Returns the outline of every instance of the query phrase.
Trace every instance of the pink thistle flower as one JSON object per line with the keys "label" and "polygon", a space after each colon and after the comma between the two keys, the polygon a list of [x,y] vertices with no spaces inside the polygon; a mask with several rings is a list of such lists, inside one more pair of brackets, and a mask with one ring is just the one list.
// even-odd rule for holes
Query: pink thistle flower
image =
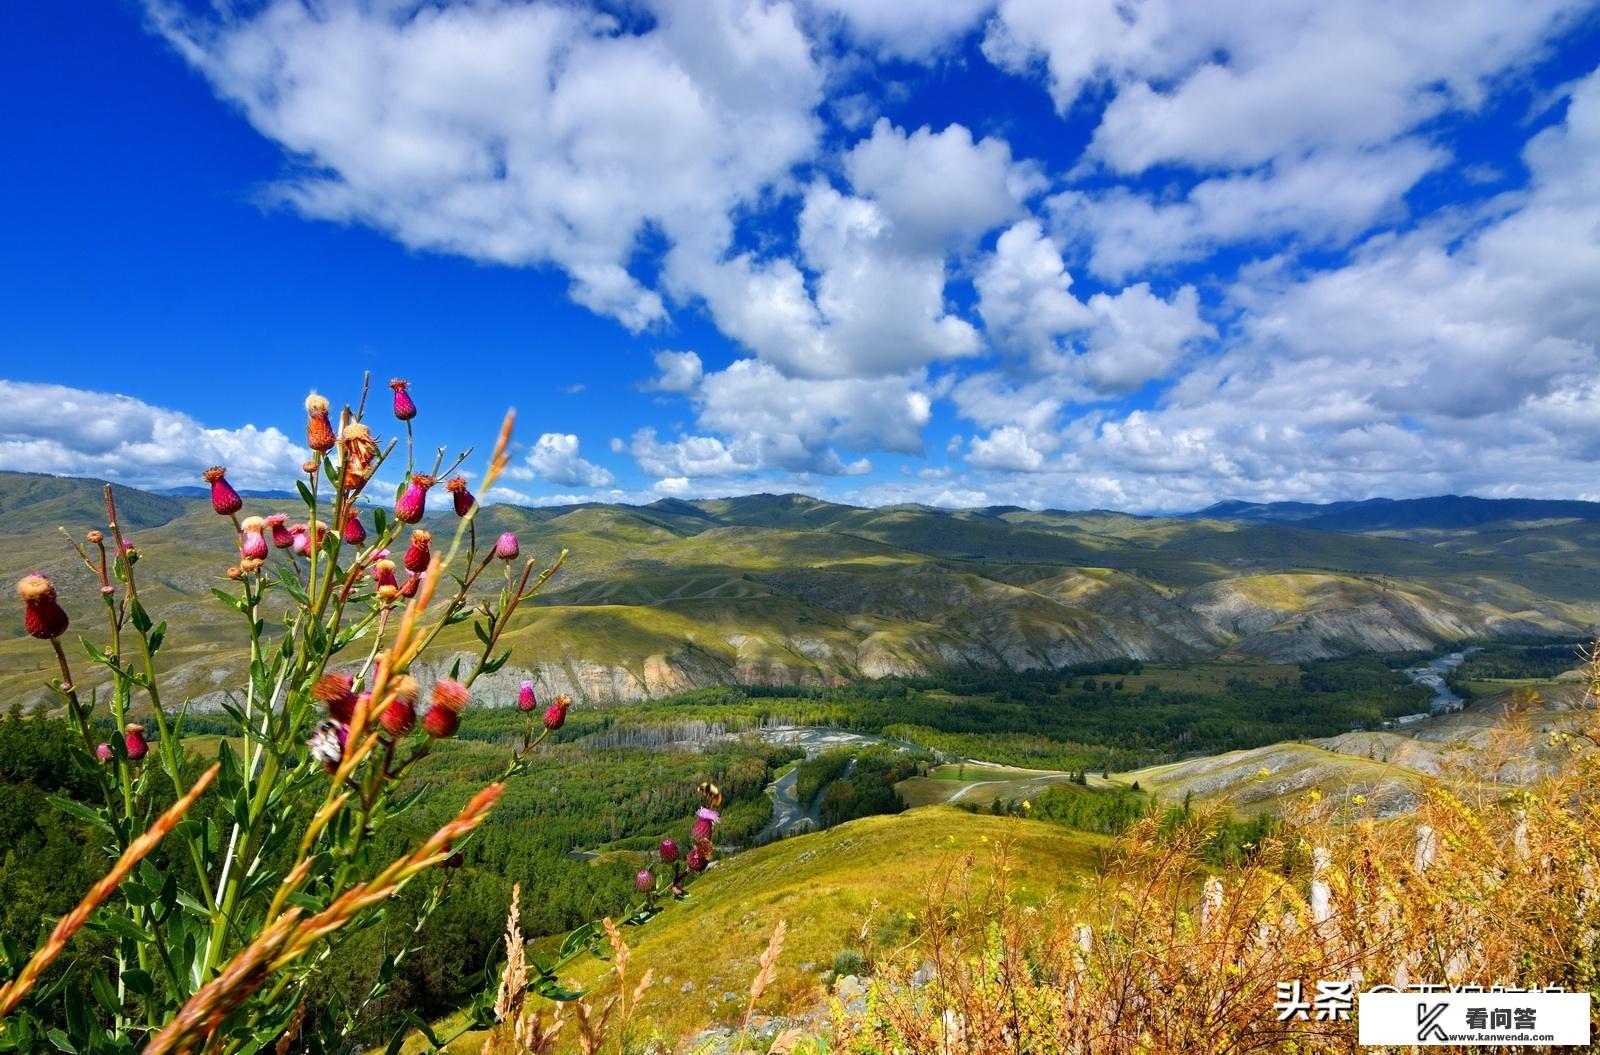
{"label": "pink thistle flower", "polygon": [[425,575],[421,573],[409,573],[400,587],[399,596],[409,599],[415,596]]}
{"label": "pink thistle flower", "polygon": [[280,549],[287,549],[292,547],[294,543],[293,534],[286,526],[286,514],[276,513],[268,516],[265,522],[271,536],[273,545]]}
{"label": "pink thistle flower", "polygon": [[323,675],[314,685],[311,693],[314,698],[326,704],[330,716],[341,723],[350,724],[356,707],[357,697],[353,689],[353,679],[349,674],[329,673]]}
{"label": "pink thistle flower", "polygon": [[320,721],[307,743],[311,757],[322,764],[327,772],[331,774],[336,772],[342,759],[348,736],[348,728],[344,723],[331,719],[325,719]]}
{"label": "pink thistle flower", "polygon": [[243,558],[250,560],[265,560],[269,552],[266,540],[263,534],[264,522],[259,516],[246,517],[241,526],[240,552]]}
{"label": "pink thistle flower", "polygon": [[359,513],[351,512],[347,518],[343,528],[342,535],[343,540],[346,544],[356,547],[362,546],[367,537],[367,533],[360,519]]}
{"label": "pink thistle flower", "polygon": [[312,392],[306,399],[305,408],[308,416],[307,431],[307,444],[309,448],[323,454],[335,446],[336,439],[329,417],[329,401],[324,397]]}
{"label": "pink thistle flower", "polygon": [[652,872],[648,869],[641,869],[636,873],[635,880],[635,887],[638,892],[643,893],[652,890],[655,885],[655,878]]}
{"label": "pink thistle flower", "polygon": [[521,683],[518,698],[518,707],[521,711],[528,712],[537,708],[537,701],[532,682],[526,680]]}
{"label": "pink thistle flower", "polygon": [[508,562],[517,558],[520,552],[519,542],[515,533],[507,531],[501,534],[497,540],[494,553],[500,559]]}
{"label": "pink thistle flower", "polygon": [[463,517],[469,512],[475,501],[473,496],[468,489],[467,482],[463,476],[458,475],[451,478],[446,484],[446,489],[452,495],[454,511],[458,517]]}
{"label": "pink thistle flower", "polygon": [[679,858],[680,852],[678,845],[671,838],[661,840],[659,848],[660,857],[663,862],[669,864],[676,862]]}
{"label": "pink thistle flower", "polygon": [[415,683],[411,682],[410,694],[398,693],[385,708],[378,721],[383,729],[392,736],[397,738],[408,735],[416,726],[415,703]]}
{"label": "pink thistle flower", "polygon": [[398,589],[398,585],[395,576],[395,564],[391,559],[383,558],[374,562],[371,569],[371,576],[375,581],[379,589],[386,587]]}
{"label": "pink thistle flower", "polygon": [[128,723],[124,730],[124,739],[126,752],[130,761],[139,761],[147,756],[149,749],[149,745],[145,735],[145,729],[143,725],[135,723]]}
{"label": "pink thistle flower", "polygon": [[114,753],[109,743],[102,742],[95,748],[95,755],[98,761],[103,763],[112,761],[114,757]]}
{"label": "pink thistle flower", "polygon": [[424,517],[427,490],[434,485],[436,479],[426,474],[416,474],[411,477],[411,482],[396,504],[394,512],[396,519],[408,524],[415,524]]}
{"label": "pink thistle flower", "polygon": [[423,720],[424,730],[431,736],[442,739],[453,736],[459,727],[460,714],[467,706],[470,698],[468,689],[457,681],[446,679],[436,683],[432,691],[433,705],[425,715]]}
{"label": "pink thistle flower", "polygon": [[409,545],[403,557],[403,565],[409,571],[419,573],[426,570],[431,558],[431,532],[421,529],[417,529],[412,532]]}
{"label": "pink thistle flower", "polygon": [[138,551],[131,540],[124,540],[117,548],[116,552],[129,567],[137,563],[140,555]]}
{"label": "pink thistle flower", "polygon": [[295,524],[290,527],[292,553],[303,556],[309,554],[311,546],[308,526],[304,524]]}
{"label": "pink thistle flower", "polygon": [[542,720],[544,728],[553,732],[560,729],[564,724],[568,710],[572,702],[571,698],[563,693],[556,696],[552,704],[546,711]]}
{"label": "pink thistle flower", "polygon": [[710,839],[713,828],[721,820],[719,815],[716,811],[703,807],[698,810],[691,834],[691,838],[697,843]]}
{"label": "pink thistle flower", "polygon": [[394,394],[393,403],[394,416],[399,420],[408,421],[416,416],[417,408],[408,390],[409,382],[402,379],[393,379],[388,383]]}
{"label": "pink thistle flower", "polygon": [[225,478],[226,467],[214,466],[204,471],[203,477],[210,486],[210,496],[214,511],[220,515],[230,516],[242,508],[242,498]]}
{"label": "pink thistle flower", "polygon": [[68,629],[70,622],[68,615],[59,604],[54,586],[46,576],[36,573],[25,577],[18,582],[17,590],[25,605],[24,626],[29,635],[42,640],[52,640],[58,638]]}

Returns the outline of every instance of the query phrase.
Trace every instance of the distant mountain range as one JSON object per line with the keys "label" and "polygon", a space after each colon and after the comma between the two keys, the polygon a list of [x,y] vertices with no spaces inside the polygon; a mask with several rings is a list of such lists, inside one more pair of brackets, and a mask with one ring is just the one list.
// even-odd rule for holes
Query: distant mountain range
{"label": "distant mountain range", "polygon": [[[488,700],[510,702],[522,677],[597,704],[726,683],[833,683],[853,678],[926,673],[967,664],[1028,670],[1120,656],[1179,660],[1222,656],[1285,662],[1371,650],[1432,649],[1479,636],[1579,636],[1600,620],[1600,504],[1452,498],[1322,505],[1227,503],[1185,518],[996,507],[956,510],[909,505],[862,509],[791,494],[712,500],[665,499],[645,506],[589,504],[544,508],[486,507],[478,534],[516,530],[524,552],[544,559],[567,547],[568,565],[510,631],[513,664],[480,683]],[[142,596],[174,620],[167,660],[203,707],[229,681],[234,615],[208,595],[234,557],[232,531],[201,498],[119,488],[119,509],[146,558]],[[0,568],[14,579],[37,569],[56,577],[79,628],[91,628],[97,606],[92,585],[56,528],[80,532],[105,523],[98,481],[0,472]],[[0,622],[0,701],[38,702],[48,658],[14,621]],[[303,517],[298,498],[246,497],[246,511]],[[440,495],[427,525],[448,532],[455,523]],[[471,632],[454,627],[440,641],[471,649]]]}
{"label": "distant mountain range", "polygon": [[1183,516],[1241,521],[1291,523],[1303,528],[1349,532],[1403,531],[1473,529],[1496,523],[1523,523],[1565,520],[1600,522],[1600,503],[1573,500],[1489,499],[1467,496],[1448,495],[1435,497],[1398,500],[1385,498],[1318,504],[1295,502],[1253,503],[1229,500]]}

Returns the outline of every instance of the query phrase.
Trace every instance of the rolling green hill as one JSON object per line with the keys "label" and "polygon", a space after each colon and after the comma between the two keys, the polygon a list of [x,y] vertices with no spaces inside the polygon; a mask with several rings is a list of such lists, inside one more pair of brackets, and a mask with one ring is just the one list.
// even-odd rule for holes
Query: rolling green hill
{"label": "rolling green hill", "polygon": [[[547,558],[566,547],[572,553],[563,572],[512,628],[513,664],[481,683],[487,703],[509,703],[524,676],[592,704],[641,699],[721,683],[834,683],[864,677],[924,673],[968,665],[1032,670],[1106,658],[1296,660],[1365,651],[1426,649],[1470,638],[1583,634],[1600,611],[1600,529],[1585,521],[1539,522],[1520,528],[1503,520],[1404,537],[1315,530],[1300,525],[995,507],[952,511],[911,505],[861,509],[794,495],[750,497],[631,506],[590,504],[536,509],[500,505],[484,509],[481,532],[518,531],[526,554]],[[168,645],[177,687],[207,704],[238,668],[229,612],[208,595],[231,560],[232,535],[203,500],[118,488],[124,523],[143,553],[144,590],[150,609],[173,622]],[[57,529],[81,533],[103,522],[100,482],[0,472],[0,568],[13,579],[39,569],[55,578],[78,629],[94,632],[99,610],[93,585]],[[38,704],[50,658],[14,621],[0,631],[0,692],[9,703]],[[245,512],[296,512],[295,502],[249,497]],[[473,647],[464,626],[452,643]]]}

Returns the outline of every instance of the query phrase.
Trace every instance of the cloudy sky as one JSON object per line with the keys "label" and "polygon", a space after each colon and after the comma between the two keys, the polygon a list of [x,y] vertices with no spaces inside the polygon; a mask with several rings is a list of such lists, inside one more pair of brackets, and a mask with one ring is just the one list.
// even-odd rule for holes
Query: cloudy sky
{"label": "cloudy sky", "polygon": [[507,403],[519,408],[521,451],[502,498],[536,503],[793,490],[844,501],[1184,510],[1225,498],[1322,500],[1445,493],[1600,497],[1600,17],[1593,2],[1445,0],[661,0],[594,7],[543,0],[280,0],[222,3],[145,0],[86,17],[71,3],[17,8],[0,50],[8,163],[0,168],[0,468],[94,475],[149,485],[187,484],[215,461],[242,484],[282,486],[301,460],[299,403],[309,388],[350,399],[362,371],[413,381],[423,442],[487,445]]}

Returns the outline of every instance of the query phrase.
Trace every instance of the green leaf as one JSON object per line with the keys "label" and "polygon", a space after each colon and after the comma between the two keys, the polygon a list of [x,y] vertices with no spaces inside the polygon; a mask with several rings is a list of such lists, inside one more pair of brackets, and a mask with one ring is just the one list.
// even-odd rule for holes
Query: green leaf
{"label": "green leaf", "polygon": [[380,537],[385,534],[387,523],[387,516],[385,510],[381,508],[376,508],[373,512],[373,519],[375,530],[375,535]]}
{"label": "green leaf", "polygon": [[132,599],[130,605],[130,613],[133,626],[141,634],[147,633],[152,625],[152,621],[140,602],[136,599]]}
{"label": "green leaf", "polygon": [[509,660],[512,654],[510,649],[498,657],[484,662],[482,669],[482,674],[493,674],[502,668]]}
{"label": "green leaf", "polygon": [[296,480],[297,489],[303,502],[314,514],[316,507],[316,500],[307,484],[304,480]]}
{"label": "green leaf", "polygon": [[69,1055],[76,1055],[78,1049],[73,1046],[66,1034],[59,1028],[52,1028],[48,1030],[47,1035],[54,1047],[58,1050],[69,1053]]}
{"label": "green leaf", "polygon": [[122,976],[122,981],[125,987],[139,996],[147,998],[154,994],[155,988],[151,976],[146,972],[137,968],[130,968],[123,971]]}
{"label": "green leaf", "polygon": [[155,626],[149,636],[149,648],[152,653],[157,652],[160,648],[168,627],[168,622],[164,620]]}
{"label": "green leaf", "polygon": [[92,925],[116,936],[130,939],[139,942],[150,942],[155,940],[153,935],[129,918],[109,912],[101,912]]}
{"label": "green leaf", "polygon": [[110,824],[100,811],[93,809],[82,803],[60,796],[51,796],[48,800],[53,806],[70,815],[108,832],[112,830]]}

